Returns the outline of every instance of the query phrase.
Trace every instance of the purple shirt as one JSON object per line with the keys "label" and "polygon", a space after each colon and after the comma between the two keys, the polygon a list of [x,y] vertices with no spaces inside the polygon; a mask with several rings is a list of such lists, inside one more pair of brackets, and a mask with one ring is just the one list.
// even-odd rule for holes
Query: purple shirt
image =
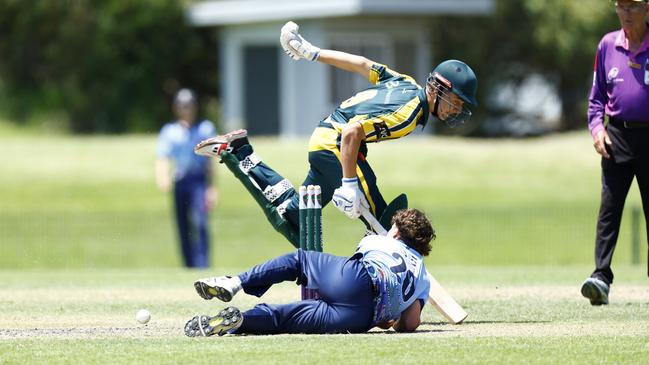
{"label": "purple shirt", "polygon": [[626,121],[649,122],[649,33],[636,53],[629,52],[628,41],[623,30],[619,30],[605,35],[600,42],[596,53],[594,79],[589,101],[588,114],[590,132],[593,137],[603,128],[604,114]]}

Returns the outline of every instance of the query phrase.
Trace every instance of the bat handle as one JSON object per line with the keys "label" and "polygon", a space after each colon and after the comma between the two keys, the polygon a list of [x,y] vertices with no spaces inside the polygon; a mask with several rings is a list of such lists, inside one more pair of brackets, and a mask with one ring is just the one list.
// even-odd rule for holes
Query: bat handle
{"label": "bat handle", "polygon": [[361,207],[361,215],[367,222],[370,226],[377,234],[386,236],[387,232],[387,231],[380,223],[372,214],[367,208],[363,207]]}

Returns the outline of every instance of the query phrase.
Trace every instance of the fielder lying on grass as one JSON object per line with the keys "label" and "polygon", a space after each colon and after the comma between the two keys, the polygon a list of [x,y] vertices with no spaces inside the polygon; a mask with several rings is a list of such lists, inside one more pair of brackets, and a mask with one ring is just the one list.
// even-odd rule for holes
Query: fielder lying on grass
{"label": "fielder lying on grass", "polygon": [[272,259],[237,276],[212,277],[198,280],[193,284],[199,295],[205,299],[217,298],[228,303],[241,289],[248,294],[260,297],[274,284],[289,280],[318,290],[321,297],[282,305],[260,304],[243,313],[234,307],[227,307],[213,317],[207,315],[195,316],[185,324],[185,334],[190,337],[231,334],[330,333],[358,333],[365,332],[376,326],[386,329],[391,327],[400,332],[412,332],[420,325],[420,315],[430,287],[422,257],[428,255],[431,249],[430,243],[435,237],[435,231],[425,214],[415,209],[398,211],[393,218],[391,229],[386,236],[371,235],[361,239],[355,254],[350,257],[342,257],[314,251],[301,250]]}
{"label": "fielder lying on grass", "polygon": [[[450,125],[463,124],[471,115],[470,109],[476,105],[477,78],[471,68],[461,61],[451,60],[441,63],[429,75],[423,88],[412,77],[396,72],[381,64],[360,56],[338,51],[317,48],[300,36],[296,23],[289,22],[281,30],[280,43],[291,58],[320,62],[363,76],[373,85],[343,102],[332,113],[317,124],[309,143],[309,171],[302,185],[321,185],[323,207],[333,200],[337,208],[353,219],[360,218],[361,206],[366,208],[388,229],[392,212],[377,187],[377,179],[367,159],[367,144],[396,139],[409,135],[419,126],[425,127],[430,114]],[[201,155],[215,157],[225,164],[244,185],[262,208],[273,227],[287,238],[295,247],[299,247],[298,230],[298,195],[290,182],[262,161],[248,141],[246,130],[237,130],[203,141],[195,147],[195,152]],[[416,156],[401,156],[405,158],[424,158]]]}

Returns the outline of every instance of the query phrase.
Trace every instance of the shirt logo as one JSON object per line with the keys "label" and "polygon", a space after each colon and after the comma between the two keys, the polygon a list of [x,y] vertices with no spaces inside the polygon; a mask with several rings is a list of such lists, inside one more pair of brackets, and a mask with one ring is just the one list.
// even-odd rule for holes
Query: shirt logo
{"label": "shirt logo", "polygon": [[619,73],[619,69],[617,67],[613,67],[608,73],[607,78],[608,83],[619,83],[624,81],[624,79],[622,78],[618,78]]}
{"label": "shirt logo", "polygon": [[391,134],[390,130],[385,122],[381,122],[379,123],[374,123],[373,126],[375,130],[377,138],[377,141],[384,139],[390,136]]}

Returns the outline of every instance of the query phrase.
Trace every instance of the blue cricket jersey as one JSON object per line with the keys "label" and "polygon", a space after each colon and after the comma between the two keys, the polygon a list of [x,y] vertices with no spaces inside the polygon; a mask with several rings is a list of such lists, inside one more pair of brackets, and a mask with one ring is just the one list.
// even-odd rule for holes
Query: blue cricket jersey
{"label": "blue cricket jersey", "polygon": [[374,315],[374,324],[384,321],[398,319],[403,311],[419,299],[425,302],[428,296],[430,285],[421,255],[401,241],[384,236],[372,235],[364,238],[360,241],[357,252],[363,254],[362,260],[374,284],[378,290]]}
{"label": "blue cricket jersey", "polygon": [[174,179],[177,181],[187,176],[204,176],[207,171],[209,161],[206,157],[198,155],[194,153],[194,146],[203,140],[214,136],[216,132],[215,128],[212,122],[207,120],[203,120],[193,124],[189,129],[177,122],[166,123],[160,131],[157,148],[157,157],[171,160],[174,165]]}

